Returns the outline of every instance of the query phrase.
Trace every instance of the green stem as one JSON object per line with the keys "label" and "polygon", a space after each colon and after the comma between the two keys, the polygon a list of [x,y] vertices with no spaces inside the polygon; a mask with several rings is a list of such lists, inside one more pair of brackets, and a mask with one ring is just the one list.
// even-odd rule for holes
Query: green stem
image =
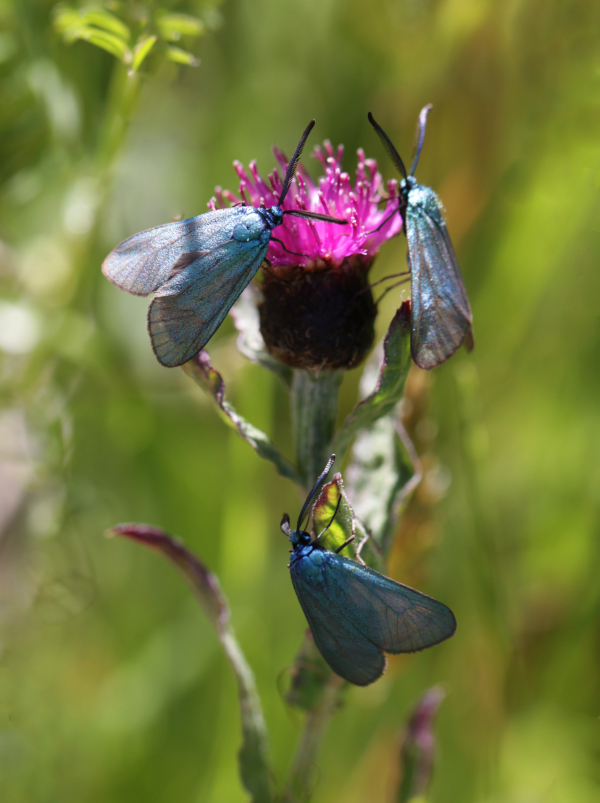
{"label": "green stem", "polygon": [[96,156],[96,170],[102,182],[110,181],[110,176],[107,175],[122,144],[130,122],[134,108],[138,99],[142,80],[139,74],[131,72],[122,64],[116,62],[111,78],[106,105],[103,127],[100,131]]}
{"label": "green stem", "polygon": [[307,714],[303,733],[300,740],[292,768],[290,772],[289,780],[282,799],[286,803],[303,803],[311,798],[313,787],[313,777],[320,748],[328,724],[338,702],[339,691],[344,681],[338,676],[333,673],[324,689],[318,706]]}
{"label": "green stem", "polygon": [[336,420],[339,387],[343,376],[343,371],[322,371],[315,373],[297,369],[294,373],[291,393],[297,465],[300,476],[305,487],[310,487],[323,468],[329,457],[327,446],[332,439]]}

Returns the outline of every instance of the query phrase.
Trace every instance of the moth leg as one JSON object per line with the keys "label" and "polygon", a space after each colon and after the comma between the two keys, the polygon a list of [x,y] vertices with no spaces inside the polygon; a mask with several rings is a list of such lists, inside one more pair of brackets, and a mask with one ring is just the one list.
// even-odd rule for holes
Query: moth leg
{"label": "moth leg", "polygon": [[371,284],[359,291],[356,295],[357,296],[361,294],[370,290],[376,286],[390,279],[395,278],[402,276],[406,276],[410,275],[410,271],[406,271],[395,274],[392,274],[382,278]]}
{"label": "moth leg", "polygon": [[385,224],[391,220],[393,216],[399,212],[400,207],[399,206],[397,210],[393,210],[391,214],[386,217],[380,224],[377,228],[369,232],[366,232],[367,235],[370,234],[378,232]]}
{"label": "moth leg", "polygon": [[285,251],[292,255],[308,258],[308,255],[290,251],[279,238],[272,236],[271,235],[271,240],[278,242]]}
{"label": "moth leg", "polygon": [[388,292],[404,283],[405,283],[410,280],[407,278],[408,279],[404,279],[399,282],[395,283],[387,288],[386,289],[375,303],[376,305],[377,306],[385,296]]}
{"label": "moth leg", "polygon": [[353,535],[347,539],[339,548],[334,551],[337,555],[343,549],[350,543],[356,539],[356,535]]}
{"label": "moth leg", "polygon": [[261,266],[263,271],[277,281],[286,284],[290,281],[282,278],[278,276],[274,273],[268,269],[273,267],[272,262],[265,257],[262,263],[266,263],[268,266],[268,268],[263,264]]}

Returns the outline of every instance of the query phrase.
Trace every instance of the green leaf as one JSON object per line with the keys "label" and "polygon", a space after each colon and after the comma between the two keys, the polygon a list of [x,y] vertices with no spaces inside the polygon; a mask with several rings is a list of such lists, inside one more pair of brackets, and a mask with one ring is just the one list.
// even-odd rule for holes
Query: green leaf
{"label": "green leaf", "polygon": [[[383,343],[383,355],[374,390],[357,405],[333,439],[327,451],[342,457],[351,441],[360,430],[370,426],[380,418],[391,412],[402,396],[406,379],[411,365],[410,348],[410,303],[405,301],[399,308],[391,322]],[[361,381],[361,387],[370,382],[375,371],[375,362],[380,356],[376,353],[375,357],[368,363]]]}
{"label": "green leaf", "polygon": [[198,66],[201,62],[194,55],[177,47],[171,46],[167,48],[166,54],[168,59],[174,62],[191,66]]}
{"label": "green leaf", "polygon": [[128,48],[127,42],[118,36],[88,25],[78,23],[70,26],[63,31],[64,40],[70,43],[77,40],[86,41],[110,53],[125,63],[130,56],[130,52]]}
{"label": "green leaf", "polygon": [[80,16],[82,17],[85,24],[95,26],[128,41],[130,37],[130,29],[118,18],[114,15],[102,9],[95,9],[80,12]]}
{"label": "green leaf", "polygon": [[237,344],[238,350],[251,361],[275,373],[287,389],[291,387],[293,374],[292,369],[284,365],[270,355],[266,348],[260,329],[260,323],[258,309],[258,298],[259,292],[253,285],[249,285],[243,292],[230,311],[235,326],[239,333]]}
{"label": "green leaf", "polygon": [[266,434],[252,425],[236,412],[232,405],[225,398],[225,382],[213,366],[207,351],[201,351],[195,358],[182,366],[185,373],[193,379],[201,388],[211,396],[216,403],[226,423],[235,428],[244,439],[257,453],[261,457],[272,462],[282,476],[292,479],[296,484],[300,482],[296,469],[276,448]]}
{"label": "green leaf", "polygon": [[[401,423],[392,414],[379,419],[368,429],[361,431],[354,442],[351,462],[346,472],[348,490],[356,515],[364,524],[371,536],[366,548],[382,551],[384,558],[388,554],[397,521],[404,503],[422,478],[420,462],[413,446]],[[372,561],[365,558],[366,562],[372,565]]]}
{"label": "green leaf", "polygon": [[122,62],[127,63],[130,59],[131,55],[126,42],[118,37],[108,33],[91,28],[83,35],[80,34],[77,38],[84,40],[110,53],[121,60]]}
{"label": "green leaf", "polygon": [[183,36],[189,36],[196,37],[204,33],[205,27],[204,23],[200,19],[184,14],[162,14],[158,16],[156,21],[161,37],[169,41],[177,41]]}
{"label": "green leaf", "polygon": [[133,52],[133,57],[131,66],[133,71],[138,71],[145,59],[152,49],[157,40],[157,36],[148,36],[139,40],[136,45]]}
{"label": "green leaf", "polygon": [[268,803],[272,800],[271,779],[272,773],[269,765],[267,732],[261,705],[258,695],[253,674],[239,646],[229,622],[230,612],[216,576],[209,571],[200,560],[179,541],[161,530],[144,524],[122,524],[112,528],[111,532],[131,539],[167,557],[178,569],[196,596],[202,608],[213,625],[234,673],[237,684],[241,712],[243,741],[239,752],[240,774],[245,787],[251,795],[254,803]]}

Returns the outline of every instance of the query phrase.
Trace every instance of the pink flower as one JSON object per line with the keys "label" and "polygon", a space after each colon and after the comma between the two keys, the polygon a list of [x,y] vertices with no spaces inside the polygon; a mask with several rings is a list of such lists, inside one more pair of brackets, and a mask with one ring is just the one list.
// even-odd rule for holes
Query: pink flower
{"label": "pink flower", "polygon": [[[286,248],[272,238],[267,256],[273,266],[329,267],[339,267],[347,258],[358,255],[362,256],[367,270],[382,243],[401,231],[402,221],[398,213],[397,182],[393,180],[388,182],[386,195],[389,199],[385,207],[379,207],[378,202],[382,197],[383,182],[374,159],[366,159],[363,150],[359,150],[355,185],[351,184],[350,175],[342,170],[343,146],[339,146],[336,153],[328,140],[322,147],[317,146],[313,154],[322,164],[325,172],[316,185],[300,165],[283,204],[283,210],[301,209],[348,220],[350,225],[338,225],[288,215],[274,233]],[[208,204],[211,209],[224,208],[227,201],[233,204],[242,202],[257,207],[263,204],[268,207],[277,205],[282,187],[282,180],[276,168],[266,181],[260,176],[255,161],[251,161],[248,172],[240,162],[234,161],[234,167],[240,179],[239,197],[229,191],[216,188],[216,196]],[[284,175],[289,161],[279,149],[274,148],[275,157]]]}

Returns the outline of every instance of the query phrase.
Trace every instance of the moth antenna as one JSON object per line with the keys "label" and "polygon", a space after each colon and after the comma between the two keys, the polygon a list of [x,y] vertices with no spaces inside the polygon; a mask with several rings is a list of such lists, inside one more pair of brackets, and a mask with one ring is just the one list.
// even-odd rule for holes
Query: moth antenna
{"label": "moth antenna", "polygon": [[327,215],[310,211],[291,209],[293,210],[285,210],[282,214],[289,214],[296,217],[312,219],[343,225],[350,222],[344,219],[340,219]]}
{"label": "moth antenna", "polygon": [[392,161],[405,179],[407,179],[407,173],[403,162],[397,151],[387,135],[375,120],[370,111],[368,114],[368,119],[375,131]]}
{"label": "moth antenna", "polygon": [[291,535],[291,531],[289,515],[286,513],[284,513],[280,524],[280,528],[283,533],[289,538]]}
{"label": "moth antenna", "polygon": [[415,154],[413,160],[412,166],[410,171],[410,175],[413,176],[415,172],[419,159],[424,140],[427,117],[429,112],[432,108],[432,104],[428,104],[420,112],[415,141]]}
{"label": "moth antenna", "polygon": [[324,470],[323,470],[309,494],[301,510],[297,524],[297,530],[301,531],[306,512],[313,498],[319,489],[321,484],[325,479],[335,461],[335,454],[332,454]]}
{"label": "moth antenna", "polygon": [[281,206],[289,190],[292,181],[295,174],[296,168],[306,141],[315,124],[315,120],[313,119],[306,128],[289,163],[286,175],[284,181],[282,191],[278,202],[278,206]]}

